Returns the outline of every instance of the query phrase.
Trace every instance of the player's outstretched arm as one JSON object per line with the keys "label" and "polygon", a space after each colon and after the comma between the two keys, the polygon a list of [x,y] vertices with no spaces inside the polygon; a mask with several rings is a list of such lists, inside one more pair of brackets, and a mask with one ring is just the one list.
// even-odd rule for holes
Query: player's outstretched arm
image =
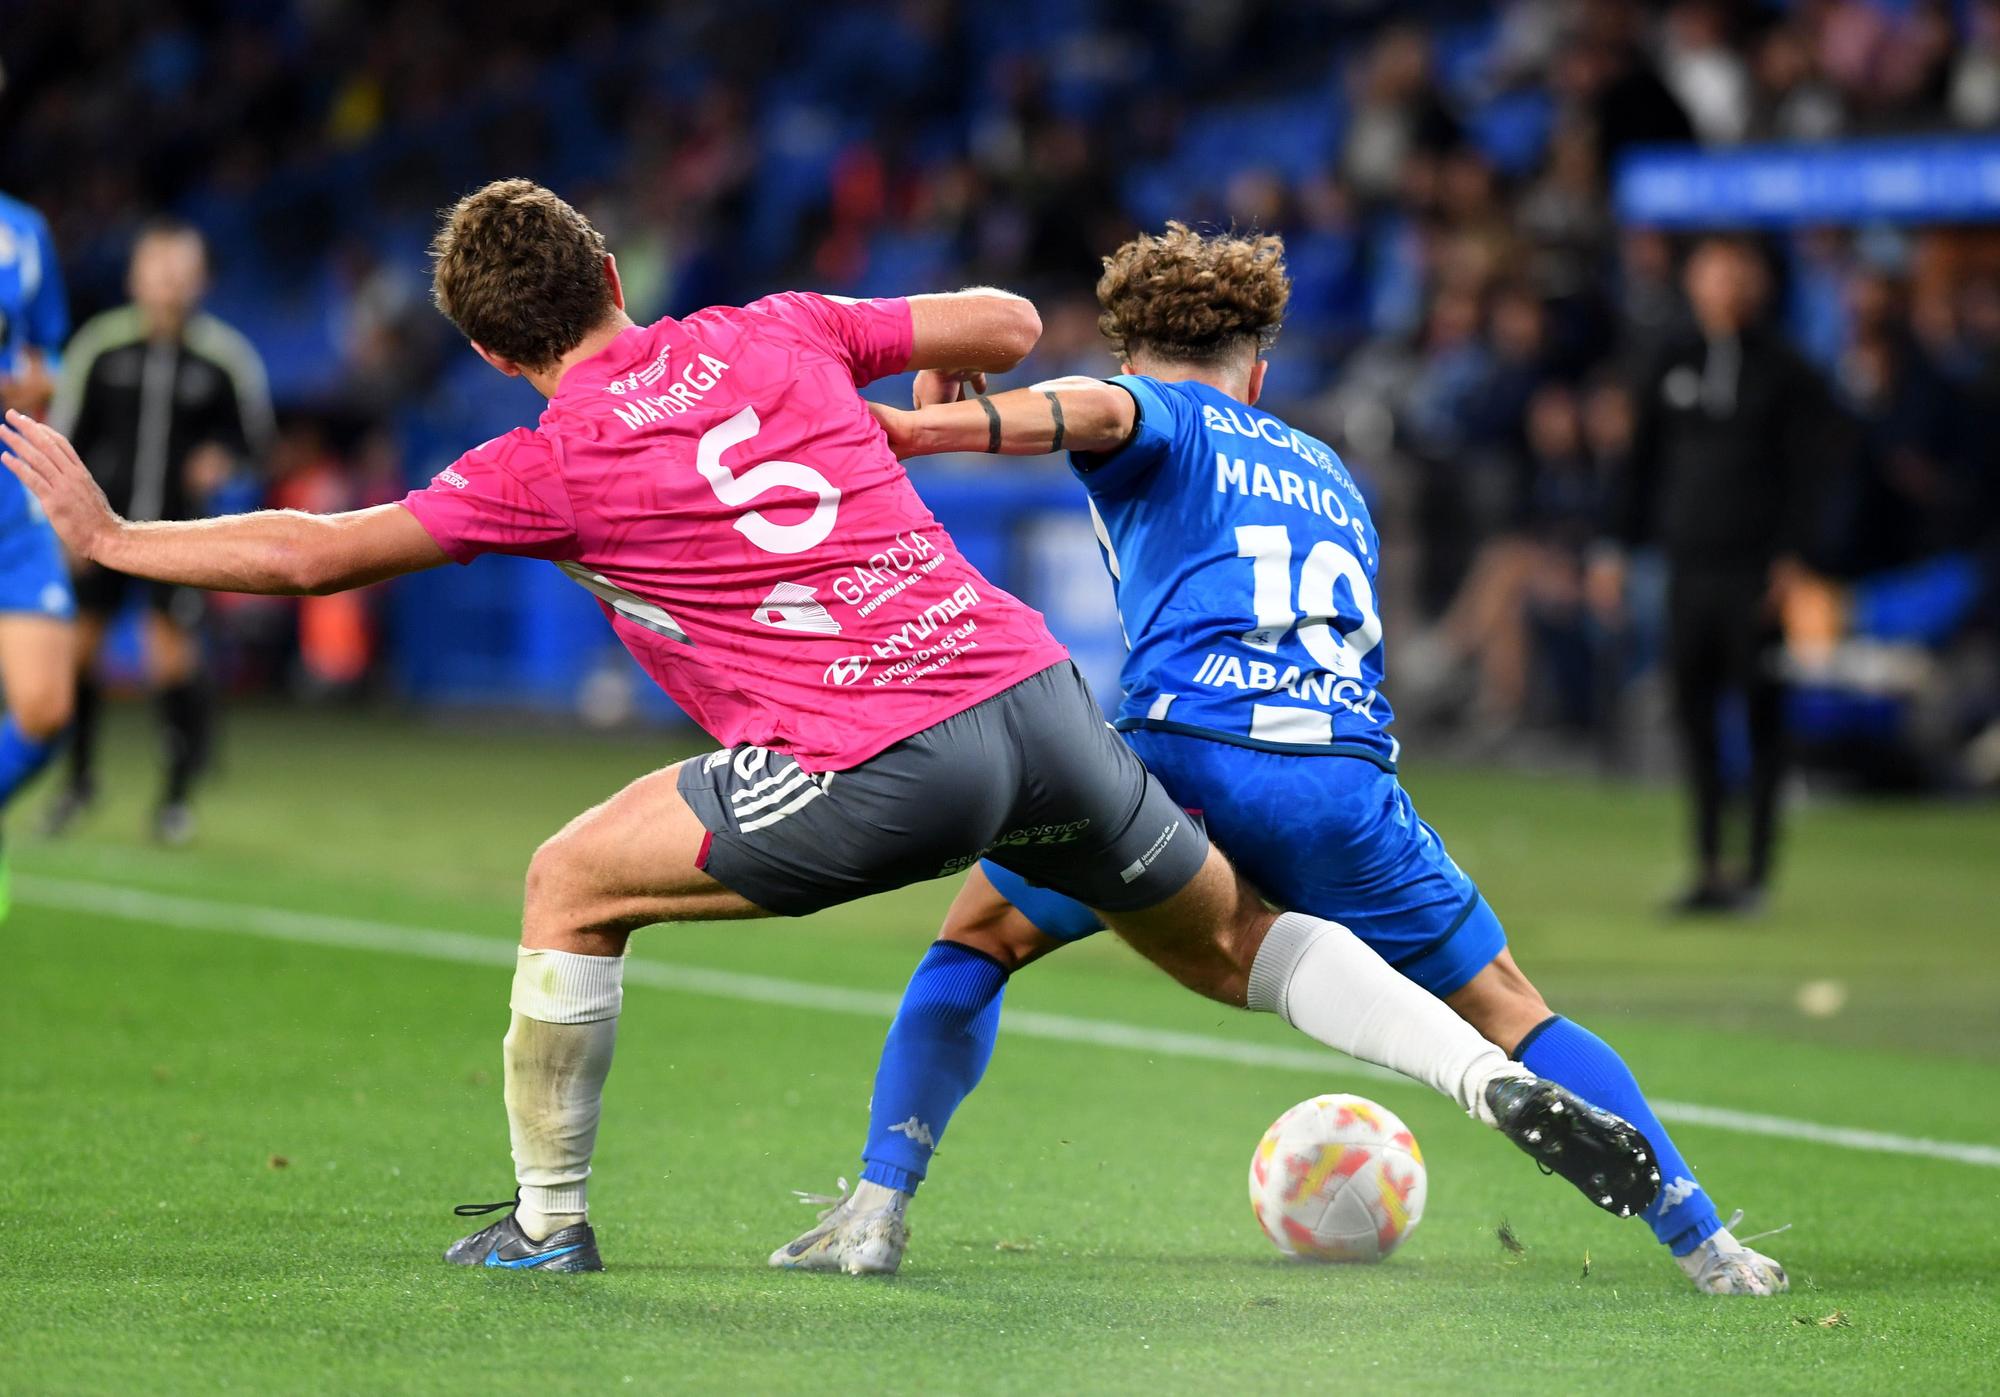
{"label": "player's outstretched arm", "polygon": [[952,293],[909,296],[913,333],[913,352],[907,368],[970,374],[1011,370],[1032,351],[1042,334],[1040,317],[1032,302],[1006,291],[981,287]]}
{"label": "player's outstretched arm", "polygon": [[11,409],[0,432],[5,451],[0,460],[27,486],[74,557],[124,574],[209,590],[282,595],[328,594],[440,565],[450,559],[409,511],[397,504],[325,516],[288,511],[269,511],[201,521],[134,523],[117,516],[66,436]]}
{"label": "player's outstretched arm", "polygon": [[1128,444],[1138,424],[1138,409],[1132,394],[1118,385],[1085,377],[1070,377],[986,397],[927,406],[909,412],[871,403],[870,410],[881,424],[896,455],[901,458],[948,452],[981,452],[1012,455],[1037,455],[1062,450],[1103,453]]}

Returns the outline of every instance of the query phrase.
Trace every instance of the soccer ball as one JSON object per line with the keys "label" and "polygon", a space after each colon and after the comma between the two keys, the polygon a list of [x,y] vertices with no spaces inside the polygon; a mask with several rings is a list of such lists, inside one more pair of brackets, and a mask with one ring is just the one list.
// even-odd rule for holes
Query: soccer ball
{"label": "soccer ball", "polygon": [[1325,1262],[1376,1262],[1393,1253],[1420,1221],[1426,1198],[1426,1169],[1413,1135],[1395,1114],[1374,1102],[1353,1095],[1329,1094],[1310,1099],[1285,1112],[1266,1132],[1250,1162],[1249,1197],[1260,1226],[1282,1254],[1295,1260]]}

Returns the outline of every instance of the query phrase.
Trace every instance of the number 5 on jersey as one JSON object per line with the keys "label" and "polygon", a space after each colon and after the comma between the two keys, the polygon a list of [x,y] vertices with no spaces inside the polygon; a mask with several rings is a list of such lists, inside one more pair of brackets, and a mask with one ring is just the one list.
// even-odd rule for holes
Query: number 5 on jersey
{"label": "number 5 on jersey", "polygon": [[723,506],[742,509],[774,489],[789,488],[817,498],[811,516],[795,524],[777,524],[756,509],[746,509],[732,525],[760,550],[785,556],[805,552],[824,542],[834,528],[841,491],[820,472],[799,462],[777,460],[765,461],[737,474],[721,462],[727,450],[752,439],[762,426],[753,406],[745,406],[733,416],[702,434],[697,447],[697,468]]}
{"label": "number 5 on jersey", "polygon": [[[782,556],[805,552],[825,541],[834,528],[841,492],[822,473],[799,462],[773,460],[760,463],[736,475],[720,460],[726,451],[753,438],[762,425],[753,407],[747,405],[729,419],[704,433],[697,446],[697,468],[721,503],[732,508],[748,505],[773,489],[789,488],[813,495],[817,500],[811,516],[795,524],[777,524],[755,509],[744,511],[732,525],[760,550]],[[815,597],[816,587],[782,580],[752,613],[754,621],[778,629],[814,634],[839,634],[842,626]]]}

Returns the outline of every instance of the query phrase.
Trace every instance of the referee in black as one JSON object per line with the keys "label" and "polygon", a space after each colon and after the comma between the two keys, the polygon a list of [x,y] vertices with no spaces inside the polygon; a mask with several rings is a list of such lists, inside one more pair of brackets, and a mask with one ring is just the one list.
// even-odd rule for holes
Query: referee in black
{"label": "referee in black", "polygon": [[[1786,759],[1785,702],[1778,606],[1816,538],[1819,508],[1836,445],[1830,396],[1816,372],[1766,323],[1769,271],[1760,248],[1747,238],[1715,235],[1697,241],[1684,266],[1693,329],[1646,367],[1637,384],[1634,443],[1627,469],[1613,488],[1607,532],[1588,579],[1594,604],[1605,614],[1621,610],[1627,552],[1657,545],[1668,569],[1667,659],[1693,811],[1696,878],[1673,907],[1688,914],[1748,912],[1760,906],[1772,869]],[[1741,696],[1749,743],[1747,847],[1739,864],[1724,859],[1724,820],[1729,790],[1721,732],[1723,704],[1732,695]]]}
{"label": "referee in black", "polygon": [[[236,470],[262,462],[274,431],[263,363],[244,336],[197,308],[207,286],[206,248],[199,232],[185,223],[161,221],[147,225],[135,244],[128,273],[132,304],[99,315],[77,333],[66,352],[49,420],[72,439],[118,512],[134,520],[178,520],[202,515],[209,495]],[[76,579],[79,679],[67,785],[48,813],[47,830],[59,835],[90,807],[97,793],[95,759],[102,696],[94,672],[107,627],[129,600],[144,601],[148,674],[168,741],[165,783],[155,814],[154,832],[165,844],[185,844],[194,831],[189,797],[212,752],[213,700],[203,671],[200,639],[204,594],[86,566]]]}

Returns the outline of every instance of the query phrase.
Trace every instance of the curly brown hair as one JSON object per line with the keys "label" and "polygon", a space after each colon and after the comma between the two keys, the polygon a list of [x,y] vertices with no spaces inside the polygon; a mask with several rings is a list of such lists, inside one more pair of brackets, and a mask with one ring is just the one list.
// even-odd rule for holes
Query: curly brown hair
{"label": "curly brown hair", "polygon": [[1101,309],[1099,329],[1122,359],[1145,355],[1181,362],[1211,363],[1234,356],[1247,348],[1261,355],[1275,342],[1291,292],[1282,239],[1275,235],[1224,233],[1202,235],[1176,220],[1160,234],[1139,234],[1106,259],[1096,292]]}
{"label": "curly brown hair", "polygon": [[525,178],[494,181],[461,199],[447,213],[429,248],[434,268],[433,298],[437,306],[468,338],[493,353],[534,371],[549,369],[604,321],[615,308],[604,270],[605,243],[583,215],[551,191]]}

